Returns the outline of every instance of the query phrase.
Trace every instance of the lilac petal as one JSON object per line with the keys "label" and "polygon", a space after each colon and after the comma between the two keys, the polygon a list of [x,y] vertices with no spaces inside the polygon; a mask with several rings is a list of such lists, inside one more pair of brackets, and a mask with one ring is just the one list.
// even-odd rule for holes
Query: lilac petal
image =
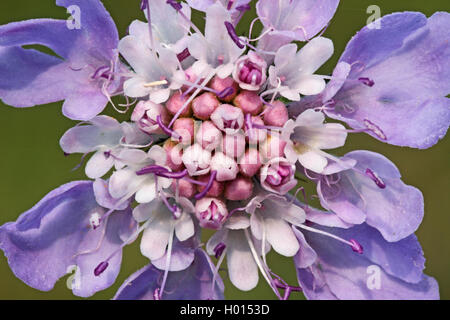
{"label": "lilac petal", "polygon": [[299,230],[294,227],[291,228],[293,229],[295,236],[296,236],[300,246],[298,253],[294,256],[294,261],[297,268],[301,268],[302,269],[310,267],[316,260],[317,256],[317,255],[314,250],[306,241],[305,237],[304,236]]}
{"label": "lilac petal", "polygon": [[[405,12],[388,15],[381,19],[381,29],[363,28],[349,43],[340,60],[353,66],[347,81],[334,98],[335,108],[326,112],[330,117],[347,122],[354,129],[376,129],[366,131],[376,138],[391,144],[423,149],[433,145],[446,134],[450,121],[450,100],[446,97],[450,92],[450,21],[448,13],[438,12],[428,19],[420,13]],[[367,78],[374,81],[374,86],[370,87],[358,82],[359,78]]]}
{"label": "lilac petal", "polygon": [[116,232],[118,227],[123,228],[124,224],[122,219],[118,225],[116,220],[126,215],[131,222],[131,212],[111,215],[111,223],[107,224],[105,238],[98,250],[86,255],[76,255],[81,252],[96,247],[105,227],[105,224],[95,230],[89,228],[89,219],[93,213],[101,214],[104,210],[96,204],[91,181],[76,181],[64,185],[52,191],[31,209],[21,215],[16,222],[7,223],[0,227],[0,247],[4,252],[10,266],[15,275],[31,287],[44,291],[50,291],[58,279],[73,271],[73,266],[78,269],[73,289],[75,294],[82,296],[88,296],[111,285],[117,275],[120,264],[120,254],[111,261],[111,265],[99,278],[87,280],[93,273],[95,268],[105,257],[113,252],[121,243],[117,238]]}
{"label": "lilac petal", "polygon": [[[188,241],[180,242],[178,239],[174,238],[174,241],[171,254],[171,260],[170,264],[169,271],[181,271],[187,269],[191,265],[194,260],[195,254],[195,249],[192,248],[192,241],[186,240]],[[167,256],[167,251],[161,258],[152,260],[153,265],[160,270],[166,270]]]}
{"label": "lilac petal", "polygon": [[[64,0],[58,0],[57,4],[63,6],[76,6],[80,9],[81,29],[69,29],[67,20],[38,19],[11,23],[0,27],[0,61],[4,61],[0,66],[0,98],[6,103],[16,107],[29,107],[66,99],[62,112],[68,117],[77,120],[88,120],[103,110],[108,100],[101,91],[102,83],[98,79],[94,80],[90,77],[100,68],[109,68],[117,56],[118,35],[114,23],[100,1]],[[56,53],[57,57],[32,49],[22,49],[22,45],[39,45],[44,46]],[[108,92],[114,92],[120,85],[120,79],[114,79],[108,88]]]}
{"label": "lilac petal", "polygon": [[[380,231],[385,239],[392,242],[403,239],[416,231],[422,220],[424,212],[424,206],[422,193],[414,187],[404,184],[400,179],[400,175],[394,164],[381,155],[367,151],[356,151],[346,154],[345,158],[351,158],[358,161],[355,168],[359,171],[351,169],[340,173],[340,181],[330,187],[322,181],[318,184],[318,190],[322,205],[333,211],[344,221],[353,220],[357,221],[359,217],[366,216],[366,222]],[[375,182],[364,173],[368,167],[375,172],[385,184],[385,188],[379,188]]]}
{"label": "lilac petal", "polygon": [[[381,238],[377,231],[367,226],[357,226],[361,229],[340,230],[337,234],[344,236],[357,236],[367,251],[362,254],[355,253],[346,245],[318,234],[304,233],[307,240],[317,253],[319,261],[317,266],[321,269],[321,276],[317,280],[320,284],[325,283],[329,290],[323,291],[328,297],[331,291],[338,299],[399,299],[403,300],[410,299],[439,299],[439,293],[437,283],[433,278],[423,275],[419,271],[423,266],[423,259],[421,250],[414,236],[397,243],[388,243]],[[380,283],[379,289],[375,288],[369,289],[368,283],[371,275],[369,267],[379,265]],[[415,283],[404,282],[401,278],[414,279]],[[325,231],[336,233],[331,229],[315,226]],[[322,296],[316,292],[316,298]],[[414,263],[419,262],[417,267]],[[310,282],[316,280],[314,277]],[[303,276],[303,272],[298,275]]]}
{"label": "lilac petal", "polygon": [[[169,273],[165,289],[162,295],[162,300],[195,300],[218,299],[224,299],[223,290],[223,283],[218,274],[216,277],[217,283],[212,291],[212,283],[213,275],[211,270],[214,267],[207,254],[202,249],[196,249],[194,261],[188,269],[181,271]],[[119,289],[114,298],[117,300],[153,300],[153,295],[156,289],[160,287],[164,271],[157,270],[154,266],[148,265],[130,276]]]}
{"label": "lilac petal", "polygon": [[119,204],[117,199],[113,198],[110,194],[108,188],[108,182],[104,180],[99,178],[94,181],[93,185],[93,189],[96,201],[101,206],[108,209],[124,210],[129,206],[129,201],[126,201],[121,204]]}
{"label": "lilac petal", "polygon": [[337,300],[338,298],[331,291],[324,278],[320,269],[315,265],[308,268],[297,268],[297,276],[299,284],[300,285],[305,296],[309,300]]}
{"label": "lilac petal", "polygon": [[260,40],[257,46],[268,51],[275,51],[283,45],[295,40],[300,41],[305,41],[310,39],[319,33],[329,22],[333,16],[339,3],[339,0],[283,0],[279,1],[267,0],[259,0],[256,6],[257,13],[263,24],[266,29],[273,28],[274,30]]}

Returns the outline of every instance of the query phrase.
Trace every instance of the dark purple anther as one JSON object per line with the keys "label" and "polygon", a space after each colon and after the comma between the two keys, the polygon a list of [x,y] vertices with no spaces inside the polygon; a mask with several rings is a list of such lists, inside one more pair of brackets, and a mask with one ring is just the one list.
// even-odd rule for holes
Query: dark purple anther
{"label": "dark purple anther", "polygon": [[217,173],[217,171],[215,170],[213,171],[212,171],[208,182],[206,186],[203,190],[203,191],[199,193],[194,196],[196,200],[199,200],[205,196],[211,188],[216,177]]}
{"label": "dark purple anther", "polygon": [[177,54],[177,57],[180,62],[184,61],[184,60],[190,56],[190,52],[189,52],[188,48],[185,48],[183,51]]}
{"label": "dark purple anther", "polygon": [[101,274],[106,270],[109,265],[110,264],[106,261],[101,262],[96,268],[95,267],[94,274],[95,276],[99,276]]}
{"label": "dark purple anther", "polygon": [[365,85],[369,87],[371,87],[375,84],[373,80],[369,78],[365,77],[362,77],[357,79]]}
{"label": "dark purple anther", "polygon": [[141,0],[140,4],[140,8],[142,11],[146,9],[147,8],[148,0]]}
{"label": "dark purple anther", "polygon": [[375,172],[368,168],[367,168],[365,172],[365,173],[371,180],[375,182],[375,183],[379,188],[383,189],[387,186],[386,185],[383,181]]}
{"label": "dark purple anther", "polygon": [[231,10],[232,7],[234,3],[234,0],[229,0],[227,6],[227,10]]}
{"label": "dark purple anther", "polygon": [[107,76],[105,76],[105,72],[106,74],[110,69],[110,67],[108,66],[102,66],[97,69],[91,77],[91,79],[96,79],[100,77],[106,77],[107,79]]}
{"label": "dark purple anther", "polygon": [[152,173],[156,174],[157,173],[162,173],[169,172],[169,170],[168,169],[158,165],[150,165],[141,169],[136,172],[136,175],[143,175]]}
{"label": "dark purple anther", "polygon": [[220,99],[224,99],[228,96],[234,94],[234,88],[232,87],[228,87],[226,88],[217,94],[217,97]]}
{"label": "dark purple anther", "polygon": [[215,258],[218,259],[220,258],[223,253],[224,249],[225,251],[226,245],[224,243],[220,242],[219,245],[218,243],[214,249]]}
{"label": "dark purple anther", "polygon": [[177,11],[181,10],[182,9],[182,5],[176,1],[174,0],[167,0],[166,3],[170,5]]}
{"label": "dark purple anther", "polygon": [[241,43],[241,41],[237,35],[234,27],[231,22],[225,21],[224,23],[231,38],[236,44],[239,48],[243,49],[245,46],[245,45]]}
{"label": "dark purple anther", "polygon": [[169,128],[163,123],[160,115],[158,115],[156,119],[157,121],[157,123],[164,132],[165,133],[175,139],[181,142],[182,141],[182,137],[177,133]]}
{"label": "dark purple anther", "polygon": [[158,176],[159,176],[172,179],[181,179],[187,175],[188,175],[188,170],[186,169],[183,170],[178,172],[160,171],[154,173]]}
{"label": "dark purple anther", "polygon": [[350,239],[349,242],[351,243],[351,247],[353,251],[358,253],[361,254],[363,253],[363,249],[362,245],[355,240],[354,239]]}

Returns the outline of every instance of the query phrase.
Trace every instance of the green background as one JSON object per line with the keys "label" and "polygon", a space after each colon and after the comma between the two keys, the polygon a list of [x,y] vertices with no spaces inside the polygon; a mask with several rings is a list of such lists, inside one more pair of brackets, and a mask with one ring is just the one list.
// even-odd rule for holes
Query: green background
{"label": "green background", "polygon": [[[83,170],[70,171],[79,161],[79,156],[65,157],[58,144],[60,136],[76,123],[61,116],[61,102],[33,108],[15,109],[0,103],[0,173],[0,224],[14,220],[23,212],[32,206],[47,193],[61,184],[83,178]],[[405,182],[421,189],[425,198],[425,218],[417,234],[425,252],[426,261],[426,272],[438,279],[442,299],[450,299],[450,226],[449,163],[450,139],[446,138],[430,149],[423,150],[395,147],[379,142],[364,134],[355,134],[350,136],[345,147],[334,152],[339,155],[354,149],[365,149],[375,151],[386,155],[400,168]],[[333,40],[335,45],[335,56],[320,70],[321,74],[330,73],[349,39],[361,28],[365,25],[369,16],[366,12],[367,6],[375,4],[381,8],[382,15],[398,11],[420,11],[429,16],[436,11],[450,11],[450,1],[436,0],[404,0],[386,1],[364,0],[343,0],[325,35]],[[0,299],[77,299],[66,287],[65,277],[59,281],[51,292],[40,292],[29,287],[16,278],[10,270],[5,257],[0,253]],[[0,24],[21,20],[47,17],[64,18],[68,16],[63,8],[57,7],[52,0],[0,0]],[[122,269],[115,284],[110,288],[96,294],[93,299],[108,299],[112,297],[122,282],[132,273],[147,263],[146,259],[141,256],[136,242],[124,250]],[[103,0],[116,23],[122,37],[129,23],[135,19],[144,19],[138,8],[140,0]],[[250,292],[241,292],[233,287],[230,282],[226,281],[226,297],[234,299],[272,299],[276,297],[261,276],[259,286]],[[297,283],[291,259],[269,254],[269,264],[277,273],[282,275],[292,284]],[[248,22],[256,16],[253,10],[244,17],[239,29],[243,32],[248,29]],[[302,299],[303,295],[294,293],[291,299]],[[311,183],[306,186],[310,195],[313,190]]]}

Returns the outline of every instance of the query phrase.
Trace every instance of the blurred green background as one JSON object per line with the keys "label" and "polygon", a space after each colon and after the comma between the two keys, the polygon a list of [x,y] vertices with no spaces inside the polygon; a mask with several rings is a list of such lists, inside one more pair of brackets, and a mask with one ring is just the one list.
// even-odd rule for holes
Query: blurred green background
{"label": "blurred green background", "polygon": [[[65,157],[59,147],[59,138],[69,128],[76,123],[61,116],[61,103],[57,103],[25,109],[15,109],[0,103],[0,136],[2,141],[0,154],[0,224],[14,220],[23,212],[32,206],[47,193],[61,184],[78,179],[84,179],[83,170],[70,171],[79,162],[80,156]],[[335,153],[339,155],[354,149],[365,149],[382,153],[388,157],[400,168],[405,182],[421,189],[425,198],[425,218],[417,234],[425,252],[426,261],[426,272],[438,279],[442,299],[450,299],[450,201],[449,188],[450,174],[449,165],[450,137],[445,138],[435,146],[427,150],[417,150],[392,146],[379,142],[364,134],[355,134],[348,139],[345,147]],[[335,45],[335,56],[320,70],[321,74],[330,73],[349,39],[361,28],[365,25],[369,16],[366,12],[368,5],[379,5],[382,15],[398,11],[420,11],[429,16],[437,11],[450,11],[450,1],[436,0],[397,0],[393,1],[357,0],[343,0],[325,35],[333,40]],[[59,281],[51,292],[40,292],[29,287],[16,278],[11,271],[4,256],[0,253],[0,299],[77,299],[66,287],[65,277]],[[26,19],[52,17],[65,19],[67,15],[64,8],[57,7],[54,0],[0,0],[0,24]],[[144,19],[139,9],[139,0],[103,0],[105,5],[116,22],[119,32],[123,36],[129,23],[135,19]],[[95,295],[93,299],[110,299],[125,279],[132,273],[146,264],[148,259],[141,257],[137,243],[125,248],[122,269],[114,286]],[[275,299],[274,294],[261,277],[259,286],[250,292],[240,292],[227,281],[225,294],[228,299]],[[288,282],[295,285],[296,277],[291,260],[270,253],[269,264],[276,273],[283,275]],[[248,30],[248,22],[256,16],[253,10],[246,14],[238,29],[241,33]],[[294,293],[290,299],[303,299],[303,295]],[[307,188],[312,195],[313,188],[310,183]],[[196,20],[201,21],[200,16],[196,14]]]}

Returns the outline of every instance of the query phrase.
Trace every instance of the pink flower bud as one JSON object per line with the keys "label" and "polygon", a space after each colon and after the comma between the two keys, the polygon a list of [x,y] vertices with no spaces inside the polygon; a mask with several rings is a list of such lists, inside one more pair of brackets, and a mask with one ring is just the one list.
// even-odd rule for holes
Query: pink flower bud
{"label": "pink flower bud", "polygon": [[198,118],[202,120],[208,120],[213,112],[218,107],[220,103],[219,102],[214,94],[210,92],[206,92],[196,98],[192,101],[192,108],[194,115]]}
{"label": "pink flower bud", "polygon": [[244,115],[241,109],[228,104],[223,104],[216,108],[216,109],[211,116],[211,120],[215,123],[216,127],[228,134],[233,134],[237,132],[243,126],[244,120]]}
{"label": "pink flower bud", "polygon": [[181,136],[181,142],[185,145],[189,145],[193,142],[194,132],[194,120],[191,118],[179,118],[174,122],[173,127],[173,129],[177,134]]}
{"label": "pink flower bud", "polygon": [[164,106],[160,104],[156,104],[150,101],[141,101],[137,103],[137,104],[132,113],[131,118],[132,121],[137,123],[138,127],[143,131],[147,133],[162,133],[162,131],[156,120],[157,116],[161,116],[162,122],[167,125],[170,121],[170,117],[167,110]]}
{"label": "pink flower bud", "polygon": [[241,174],[242,174],[248,177],[252,177],[253,176],[257,173],[261,166],[260,154],[259,154],[258,150],[254,149],[255,148],[251,148],[246,151],[244,155],[240,160],[239,167]]}
{"label": "pink flower bud", "polygon": [[216,229],[220,229],[222,225],[225,221],[228,216],[228,211],[224,202],[216,198],[206,197],[197,201],[195,207],[195,214],[199,221],[200,226],[204,228]]}
{"label": "pink flower bud", "polygon": [[238,201],[241,200],[245,200],[251,197],[253,190],[254,185],[251,179],[243,176],[238,176],[237,178],[227,183],[225,189],[225,198],[228,200]]}
{"label": "pink flower bud", "polygon": [[233,72],[233,76],[234,80],[238,82],[240,87],[245,90],[249,90],[254,91],[258,90],[265,82],[267,78],[266,72],[267,70],[267,62],[256,53],[251,51],[246,55],[237,60],[235,64],[236,66]]}
{"label": "pink flower bud", "polygon": [[288,111],[285,105],[280,101],[274,101],[271,106],[266,106],[267,109],[265,110],[264,115],[264,121],[266,125],[271,126],[283,127],[285,123],[289,120]]}
{"label": "pink flower bud", "polygon": [[204,121],[200,126],[196,134],[196,143],[199,143],[202,147],[204,149],[209,151],[213,151],[221,145],[222,137],[222,132],[215,126],[213,122],[209,121]]}
{"label": "pink flower bud", "polygon": [[195,145],[190,146],[184,151],[182,156],[182,160],[185,166],[188,171],[190,176],[203,175],[210,171],[211,153],[203,149],[200,145],[196,143]]}
{"label": "pink flower bud", "polygon": [[190,198],[194,196],[196,192],[196,188],[194,184],[186,180],[182,179],[177,179],[179,180],[173,180],[171,187],[171,188],[174,193],[175,194],[177,187],[177,182],[178,184],[178,188],[179,196],[183,197]]}
{"label": "pink flower bud", "polygon": [[173,171],[181,171],[184,167],[182,160],[182,150],[181,145],[169,139],[164,143],[163,148],[166,152],[166,166],[167,166]]}
{"label": "pink flower bud", "polygon": [[[207,197],[217,197],[221,196],[224,190],[224,183],[216,180],[214,180],[210,189],[206,194]],[[200,176],[197,179],[197,181],[202,182],[206,184],[210,179],[210,174],[206,175]],[[197,190],[200,194],[205,188],[205,186],[201,185],[197,185]]]}
{"label": "pink flower bud", "polygon": [[284,150],[286,145],[286,141],[282,140],[279,134],[273,132],[272,134],[268,136],[266,140],[261,144],[260,149],[261,155],[267,160],[278,157],[283,157],[284,155]]}
{"label": "pink flower bud", "polygon": [[[177,91],[170,97],[166,104],[166,107],[170,114],[175,115],[184,104],[189,98],[189,96],[188,95],[184,96],[178,91]],[[189,117],[191,114],[191,103],[189,103],[184,109],[184,111],[179,115],[182,117]]]}
{"label": "pink flower bud", "polygon": [[274,158],[261,168],[260,177],[261,186],[265,189],[272,192],[280,194],[286,194],[290,190],[296,186],[297,181],[294,177],[295,173],[295,166],[289,162],[284,158]]}
{"label": "pink flower bud", "polygon": [[250,120],[251,123],[245,123],[245,130],[246,138],[250,144],[255,144],[258,142],[263,142],[267,137],[267,130],[265,129],[261,129],[252,127],[250,130],[250,126],[253,124],[260,125],[265,125],[264,121],[259,117],[257,116],[252,116],[251,115]]}
{"label": "pink flower bud", "polygon": [[223,137],[222,148],[222,152],[227,156],[234,159],[237,159],[241,157],[245,151],[246,144],[245,137],[242,133],[237,133],[232,135],[228,134],[224,135]]}
{"label": "pink flower bud", "polygon": [[226,102],[230,102],[234,99],[237,94],[238,90],[238,84],[230,77],[225,78],[223,79],[217,76],[216,76],[210,81],[209,86],[210,88],[218,92],[221,92],[226,89],[230,87],[233,88],[233,93],[221,99],[221,100]]}
{"label": "pink flower bud", "polygon": [[245,91],[241,91],[235,98],[234,101],[234,105],[240,108],[241,108],[244,113],[245,114],[249,113],[254,116],[258,114],[262,109],[263,103],[260,98],[258,94],[254,92],[243,90]]}
{"label": "pink flower bud", "polygon": [[227,181],[235,179],[239,170],[236,162],[231,158],[220,152],[216,152],[211,160],[210,167],[212,171],[217,171],[216,180],[220,182],[223,181]]}

